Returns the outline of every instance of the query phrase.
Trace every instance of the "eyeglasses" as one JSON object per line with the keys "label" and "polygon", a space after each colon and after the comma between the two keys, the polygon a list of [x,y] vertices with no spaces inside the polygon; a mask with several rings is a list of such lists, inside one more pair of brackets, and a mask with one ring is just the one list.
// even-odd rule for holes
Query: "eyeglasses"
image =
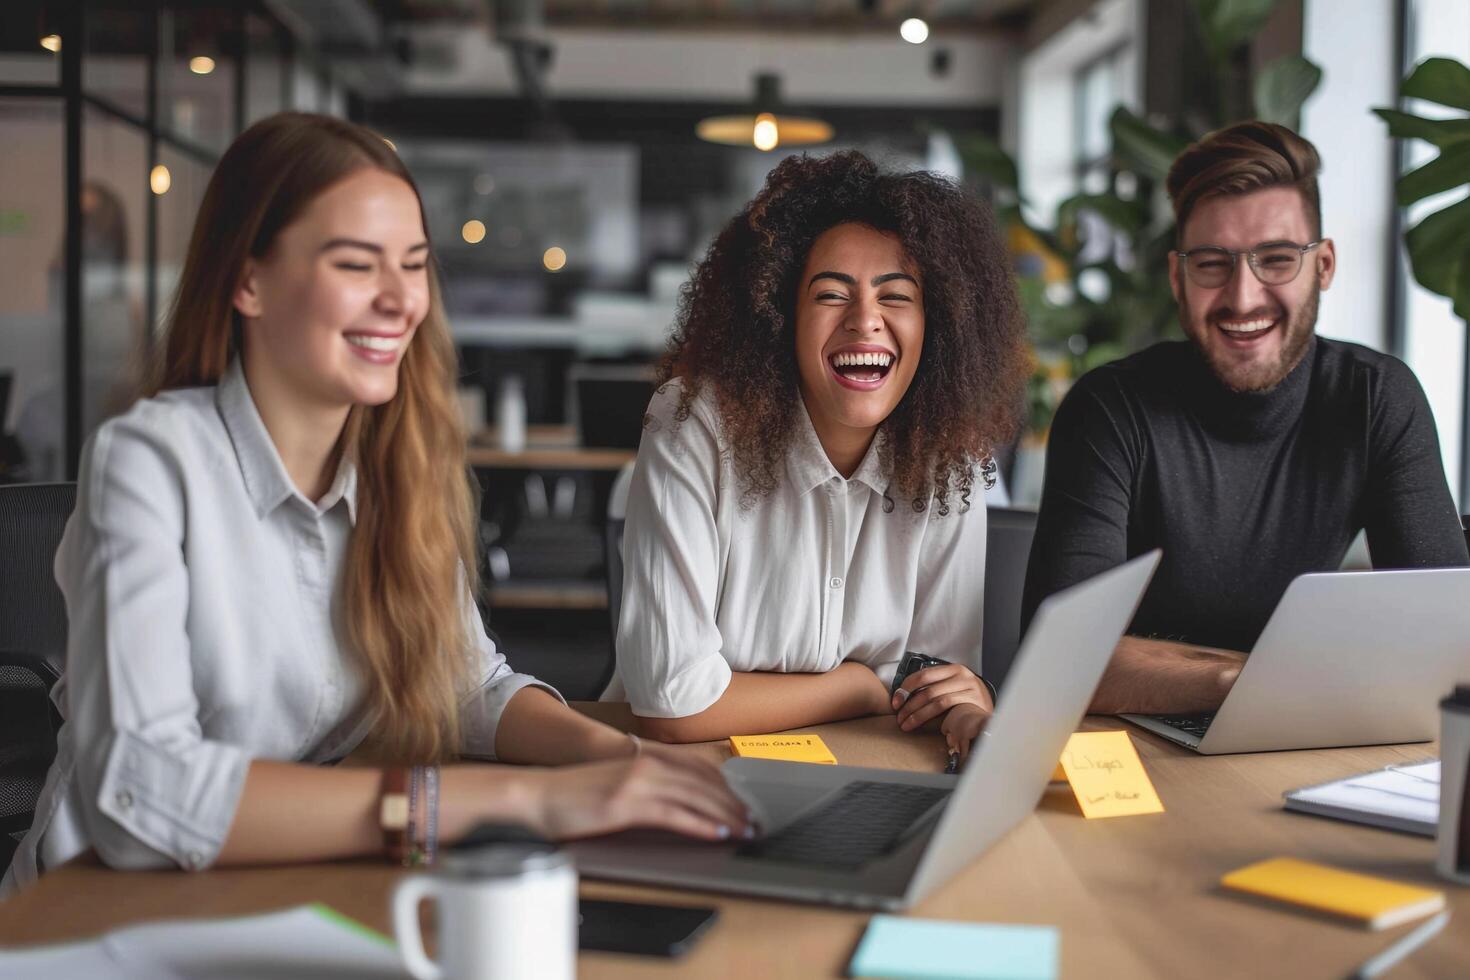
{"label": "eyeglasses", "polygon": [[1289,242],[1274,242],[1262,243],[1248,250],[1235,251],[1216,246],[1202,246],[1186,251],[1176,251],[1172,253],[1183,261],[1186,272],[1191,282],[1203,288],[1220,288],[1230,281],[1234,274],[1238,258],[1247,255],[1249,265],[1258,280],[1265,285],[1284,285],[1294,280],[1300,272],[1304,254],[1322,244],[1322,239],[1302,245]]}

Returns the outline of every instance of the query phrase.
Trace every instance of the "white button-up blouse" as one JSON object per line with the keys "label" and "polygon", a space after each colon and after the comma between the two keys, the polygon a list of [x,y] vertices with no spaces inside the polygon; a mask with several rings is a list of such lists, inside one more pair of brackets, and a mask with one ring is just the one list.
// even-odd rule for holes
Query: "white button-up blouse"
{"label": "white button-up blouse", "polygon": [[658,391],[649,408],[630,490],[624,535],[624,588],[617,641],[617,675],[603,698],[629,701],[634,712],[643,717],[683,717],[704,711],[723,695],[733,671],[825,672],[850,659],[867,664],[888,684],[904,652],[920,652],[980,670],[986,522],[983,487],[978,471],[968,510],[951,494],[949,514],[941,516],[933,501],[920,512],[898,494],[884,502],[888,483],[878,458],[881,431],[850,480],[833,468],[800,401],[795,434],[775,491],[742,508],[741,489],[711,391],[700,392],[686,421],[673,421],[682,384],[677,378]]}
{"label": "white button-up blouse", "polygon": [[[208,867],[227,836],[252,758],[324,764],[347,755],[361,742],[373,724],[364,704],[365,682],[336,622],[341,613],[338,587],[355,515],[357,479],[353,463],[344,460],[327,495],[314,504],[295,489],[254,405],[238,360],[215,387],[167,391],[101,426],[83,456],[76,508],[67,525],[54,567],[68,612],[67,663],[52,697],[66,718],[33,825],[17,851],[0,893],[92,847],[113,867]],[[463,754],[493,759],[497,722],[510,697],[535,679],[512,671],[485,633],[475,604],[465,596],[465,627],[478,651],[480,686],[463,707]]]}

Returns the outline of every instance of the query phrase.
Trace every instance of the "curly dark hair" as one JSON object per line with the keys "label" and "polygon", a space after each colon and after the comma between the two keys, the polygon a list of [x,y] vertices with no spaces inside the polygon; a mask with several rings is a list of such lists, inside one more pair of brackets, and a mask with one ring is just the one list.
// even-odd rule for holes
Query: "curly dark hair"
{"label": "curly dark hair", "polygon": [[660,367],[660,382],[681,376],[684,385],[674,421],[685,421],[704,383],[710,383],[748,504],[777,487],[780,462],[790,446],[800,396],[795,351],[795,304],[805,260],[816,238],[832,227],[853,222],[896,235],[922,281],[925,315],[924,348],[911,386],[885,422],[880,459],[895,488],[922,511],[933,494],[939,513],[947,515],[952,492],[968,507],[977,462],[992,473],[991,455],[1017,433],[1028,366],[1024,325],[1006,250],[986,204],[953,182],[930,173],[884,174],[862,153],[847,150],[823,157],[791,156],[773,169],[759,195],[718,234],[682,292],[674,331]]}

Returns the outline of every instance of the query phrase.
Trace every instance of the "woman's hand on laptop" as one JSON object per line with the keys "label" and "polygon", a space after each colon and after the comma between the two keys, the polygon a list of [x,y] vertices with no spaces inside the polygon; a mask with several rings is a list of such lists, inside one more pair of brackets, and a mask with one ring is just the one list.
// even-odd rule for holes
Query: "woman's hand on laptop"
{"label": "woman's hand on laptop", "polygon": [[690,753],[649,746],[634,757],[523,773],[528,787],[527,813],[533,828],[549,839],[561,840],[595,836],[633,828],[661,829],[711,841],[751,835],[752,818],[745,804],[731,791],[718,767]]}

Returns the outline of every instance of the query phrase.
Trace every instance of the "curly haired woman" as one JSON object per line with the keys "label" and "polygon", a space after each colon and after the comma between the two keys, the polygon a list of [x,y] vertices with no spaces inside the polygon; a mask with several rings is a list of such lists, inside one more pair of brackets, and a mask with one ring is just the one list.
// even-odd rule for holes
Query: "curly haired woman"
{"label": "curly haired woman", "polygon": [[[1022,321],[1003,244],[984,205],[948,180],[926,173],[886,174],[851,150],[821,158],[793,157],[775,167],[757,198],[718,235],[685,290],[676,329],[662,367],[663,385],[650,406],[630,492],[624,542],[625,582],[617,644],[619,673],[605,697],[628,699],[645,735],[669,742],[780,730],[870,714],[893,713],[902,730],[941,728],[952,750],[966,755],[994,703],[979,673],[986,520],[981,489],[991,452],[1014,434],[1025,368]],[[910,675],[894,693],[888,688],[906,651],[948,661]]]}

